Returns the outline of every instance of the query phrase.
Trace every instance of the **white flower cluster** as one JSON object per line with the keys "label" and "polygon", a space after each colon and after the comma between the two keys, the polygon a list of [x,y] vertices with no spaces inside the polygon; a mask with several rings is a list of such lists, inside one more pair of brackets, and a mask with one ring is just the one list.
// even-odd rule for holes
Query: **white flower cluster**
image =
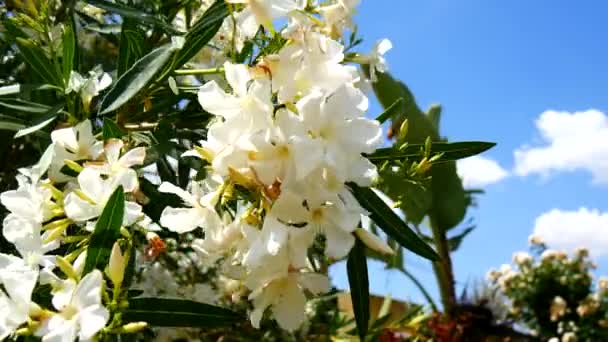
{"label": "white flower cluster", "polygon": [[529,321],[529,317],[545,316],[551,325],[550,329],[556,329],[553,336],[546,336],[551,341],[577,341],[577,334],[581,331],[589,333],[599,328],[603,329],[608,326],[608,322],[605,318],[608,282],[605,278],[600,278],[595,291],[591,288],[593,276],[592,271],[596,266],[589,259],[589,251],[585,248],[578,248],[570,255],[564,251],[549,249],[539,237],[534,236],[529,239],[537,258],[525,252],[516,252],[513,256],[514,267],[506,263],[497,270],[492,270],[486,275],[491,284],[496,286],[510,301],[512,317],[520,320],[533,330],[550,332],[545,325],[541,327],[535,317]]}
{"label": "white flower cluster", "polygon": [[[51,135],[52,143],[36,166],[20,170],[18,189],[1,193],[0,201],[10,212],[4,220],[2,233],[5,239],[12,243],[21,257],[0,253],[0,283],[5,291],[0,290],[0,339],[14,332],[26,322],[29,330],[47,341],[72,341],[77,337],[81,340],[89,340],[106,325],[110,313],[102,304],[102,293],[105,282],[101,272],[95,269],[86,275],[82,275],[87,252],[85,247],[77,248],[62,256],[49,254],[67,243],[84,246],[110,196],[118,186],[122,185],[127,193],[135,191],[138,187],[138,176],[131,167],[143,163],[146,151],[142,148],[135,148],[123,154],[124,145],[121,140],[111,139],[105,143],[95,138],[89,120],[75,126],[56,130]],[[158,229],[142,212],[142,207],[134,201],[125,201],[124,226],[136,226],[144,231]],[[51,285],[52,308],[43,308],[32,300],[32,293],[37,285]],[[122,281],[122,276],[110,271],[110,278],[114,283]]]}
{"label": "white flower cluster", "polygon": [[[164,181],[157,189],[162,193],[176,194],[183,200],[184,206],[164,208],[159,224],[175,233],[186,233],[202,228],[205,238],[192,240],[192,247],[202,264],[221,263],[221,280],[235,302],[245,293],[252,302],[251,323],[258,328],[267,308],[282,328],[296,330],[305,319],[307,296],[326,292],[331,288],[326,274],[317,271],[308,256],[311,246],[324,246],[324,256],[334,261],[346,257],[358,238],[370,247],[382,253],[393,252],[382,240],[359,227],[365,212],[348,189],[347,182],[370,187],[377,168],[365,158],[382,143],[381,127],[377,121],[365,118],[369,100],[360,88],[366,81],[355,66],[348,64],[341,34],[350,24],[358,0],[340,0],[323,2],[292,0],[228,0],[233,11],[213,42],[230,42],[239,50],[263,28],[282,44],[270,53],[260,55],[253,66],[228,62],[213,67],[223,70],[224,78],[206,82],[199,88],[198,99],[203,109],[217,117],[208,128],[207,139],[183,156],[195,156],[207,161],[209,171],[204,181],[192,179],[186,190]],[[144,234],[161,229],[142,210],[137,168],[145,162],[145,148],[131,146],[121,139],[102,140],[94,134],[91,121],[85,120],[74,126],[54,130],[51,135],[52,143],[36,166],[20,170],[18,189],[1,193],[0,201],[10,212],[3,222],[3,234],[21,256],[0,254],[0,340],[12,334],[34,334],[46,341],[90,340],[107,326],[109,331],[115,328],[112,318],[119,304],[106,290],[106,281],[119,293],[128,259],[117,242],[113,247],[105,277],[98,269],[85,273],[87,250],[97,223],[112,194],[121,186],[126,195],[122,235],[128,237],[134,229]],[[70,76],[65,94],[78,93],[87,114],[91,111],[92,99],[112,83],[109,75],[100,70],[92,70],[86,78],[73,71]],[[356,62],[369,64],[371,77],[387,69],[383,55],[392,45],[384,39],[370,55],[356,55]],[[34,290],[43,285],[51,288],[51,303],[37,303],[32,299]],[[285,28],[276,33],[272,23],[278,19],[289,20]],[[216,53],[210,61],[229,60],[229,54]],[[202,296],[206,288],[198,287],[196,297]]]}
{"label": "white flower cluster", "polygon": [[[379,122],[365,118],[369,100],[357,86],[362,79],[356,67],[345,64],[344,46],[327,32],[335,33],[339,23],[347,23],[345,14],[352,13],[354,4],[340,1],[317,8],[320,17],[302,11],[305,5],[293,0],[249,1],[231,1],[245,4],[244,9],[236,14],[238,31],[245,39],[252,36],[260,25],[272,31],[273,19],[287,16],[289,23],[280,33],[287,43],[275,53],[263,56],[255,66],[225,62],[223,68],[229,90],[220,82],[213,80],[202,85],[197,96],[204,110],[219,117],[208,129],[207,139],[198,147],[184,155],[200,157],[209,163],[211,171],[203,182],[192,181],[187,191],[169,183],[162,183],[158,191],[175,194],[183,199],[187,207],[165,209],[160,220],[161,225],[174,232],[185,233],[203,227],[206,237],[193,241],[193,248],[206,258],[222,259],[224,274],[243,283],[249,290],[254,309],[251,315],[251,323],[257,328],[266,309],[270,307],[274,317],[283,328],[290,330],[297,329],[305,318],[306,293],[318,294],[330,290],[326,275],[314,272],[308,259],[308,250],[320,235],[325,238],[325,254],[332,259],[343,259],[354,245],[354,233],[365,213],[346,186],[347,181],[369,187],[377,169],[362,155],[373,151],[383,142]],[[236,208],[228,209],[224,202],[236,186],[251,193],[251,199],[237,201]],[[378,68],[384,71],[385,65],[381,56],[390,46],[383,42],[381,53],[376,53],[369,61],[380,61]],[[367,235],[363,239],[385,251],[390,249]]]}

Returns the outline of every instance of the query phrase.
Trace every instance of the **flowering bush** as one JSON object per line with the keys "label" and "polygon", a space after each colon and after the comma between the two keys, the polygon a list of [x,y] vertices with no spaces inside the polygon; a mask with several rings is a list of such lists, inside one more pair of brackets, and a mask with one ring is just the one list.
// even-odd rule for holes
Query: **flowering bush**
{"label": "flowering bush", "polygon": [[488,277],[510,301],[511,306],[509,318],[518,323],[522,324],[538,336],[551,341],[598,341],[608,339],[608,279],[602,278],[594,283],[592,271],[595,267],[589,259],[589,252],[583,248],[577,250],[574,254],[569,256],[566,252],[548,249],[538,237],[532,237],[531,241],[536,257],[524,252],[515,253],[513,259],[514,267],[506,264],[495,270],[489,272]]}
{"label": "flowering bush", "polygon": [[[251,328],[259,328],[266,317],[288,331],[296,331],[306,320],[307,299],[329,292],[328,264],[346,258],[358,332],[364,339],[369,319],[366,249],[385,255],[394,252],[382,238],[359,224],[369,216],[393,242],[434,261],[438,255],[369,188],[379,181],[377,165],[395,174],[402,170],[406,177],[423,176],[438,162],[453,166],[455,159],[479,153],[493,145],[485,143],[448,144],[432,133],[416,143],[384,148],[380,123],[391,118],[407,117],[406,94],[388,74],[384,55],[391,47],[389,40],[381,40],[370,54],[353,52],[361,40],[351,19],[358,1],[253,0],[114,2],[103,0],[80,1],[33,1],[2,8],[6,58],[17,67],[4,71],[0,105],[14,112],[2,117],[2,129],[16,130],[15,140],[41,157],[12,175],[17,187],[1,193],[0,200],[8,212],[3,223],[3,236],[10,245],[0,256],[0,337],[37,336],[46,341],[88,340],[138,332],[149,326],[212,328],[242,324],[247,311]],[[397,94],[384,113],[369,119],[367,89],[371,85],[379,94]],[[176,339],[182,332],[168,331]],[[402,123],[401,139],[407,131]]]}

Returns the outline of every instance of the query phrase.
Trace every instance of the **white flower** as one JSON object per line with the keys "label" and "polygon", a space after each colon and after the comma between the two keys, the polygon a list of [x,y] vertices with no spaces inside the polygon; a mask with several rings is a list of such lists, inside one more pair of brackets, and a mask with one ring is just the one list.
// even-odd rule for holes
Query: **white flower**
{"label": "white flower", "polygon": [[552,300],[550,308],[550,320],[554,322],[559,320],[559,319],[567,313],[568,309],[568,305],[566,301],[561,297],[557,296]]}
{"label": "white flower", "polygon": [[85,111],[89,113],[91,100],[112,83],[112,78],[106,73],[99,70],[90,70],[88,78],[85,78],[76,71],[71,71],[67,87],[65,91],[66,94],[73,92],[79,93],[81,97]]}
{"label": "white flower", "polygon": [[20,217],[34,222],[41,223],[53,217],[52,209],[55,204],[51,201],[52,195],[50,189],[46,187],[35,184],[24,183],[17,189],[4,192],[0,195],[0,202],[13,214]]}
{"label": "white flower", "polygon": [[253,37],[261,25],[268,29],[272,29],[272,21],[275,19],[286,16],[288,13],[297,9],[303,9],[305,5],[305,1],[297,0],[227,0],[228,3],[246,4],[248,5],[244,10],[237,14],[236,18],[239,29],[244,36],[248,38]]}
{"label": "white flower", "polygon": [[290,263],[297,268],[305,267],[307,260],[307,251],[318,232],[326,236],[326,247],[325,252],[330,258],[339,259],[347,255],[354,243],[354,237],[351,233],[357,228],[362,210],[349,199],[336,196],[330,200],[318,198],[316,199],[299,196],[292,192],[283,191],[264,220],[262,231],[258,239],[251,244],[250,251],[243,262],[247,265],[256,266],[263,260],[264,254],[277,255],[282,248],[287,248]]}
{"label": "white flower", "polygon": [[64,159],[75,161],[84,160],[95,160],[103,152],[103,142],[97,140],[92,133],[92,128],[90,120],[86,120],[73,127],[59,129],[52,132],[51,137],[55,151],[53,162],[49,170],[49,178],[56,182],[65,182],[71,178],[59,171],[64,165]]}
{"label": "white flower", "polygon": [[[118,186],[121,179],[112,177],[104,179],[98,170],[91,168],[85,168],[78,176],[77,180],[80,188],[67,194],[64,200],[64,207],[66,215],[71,219],[77,222],[81,222],[96,218],[101,214],[109,198]],[[130,225],[142,218],[142,208],[136,202],[125,201],[125,212],[123,220],[123,224]],[[92,230],[90,226],[86,228]]]}
{"label": "white flower", "polygon": [[308,132],[321,141],[324,147],[324,162],[335,169],[339,178],[344,179],[349,179],[353,164],[357,166],[355,170],[376,169],[371,163],[361,156],[362,153],[372,153],[382,141],[381,128],[377,121],[364,118],[363,114],[368,109],[368,100],[359,90],[350,85],[344,85],[327,97],[321,93],[315,92],[301,99],[296,105]]}
{"label": "white flower", "polygon": [[340,36],[345,28],[352,28],[352,17],[354,14],[356,8],[359,4],[361,0],[339,0],[319,7],[318,10],[322,17],[325,24],[325,32],[333,37]]}
{"label": "white flower", "polygon": [[548,249],[542,252],[540,257],[541,261],[546,262],[550,262],[554,260],[557,260],[558,258],[559,251],[554,250],[550,249]]}
{"label": "white flower", "polygon": [[532,258],[528,253],[524,252],[515,252],[513,256],[513,262],[517,265],[521,266],[523,265],[527,265],[531,263],[533,259]]}
{"label": "white flower", "polygon": [[34,305],[31,301],[31,296],[38,277],[38,272],[29,267],[23,260],[14,256],[4,254],[0,254],[0,282],[6,292],[0,290],[0,340],[4,339],[21,325],[28,320],[30,308]]}
{"label": "white flower", "polygon": [[25,262],[31,267],[39,265],[43,267],[52,267],[54,264],[54,256],[45,256],[46,253],[59,247],[59,240],[47,241],[52,231],[46,231],[41,236],[41,227],[38,223],[25,219],[13,214],[9,214],[3,221],[3,235],[9,242],[13,243]]}
{"label": "white flower", "polygon": [[260,321],[266,308],[271,307],[273,316],[280,326],[284,329],[291,331],[297,329],[306,318],[305,312],[306,298],[304,291],[307,290],[314,294],[326,293],[329,289],[329,281],[326,276],[317,273],[295,272],[291,272],[287,275],[273,279],[259,288],[253,290],[249,297],[253,302],[254,309],[250,315],[251,322],[253,326],[259,328]]}
{"label": "white flower", "polygon": [[275,55],[267,56],[264,61],[267,67],[271,70],[273,91],[277,92],[279,103],[292,102],[314,91],[332,92],[343,84],[355,81],[352,76],[356,74],[354,67],[341,64],[344,58],[343,46],[337,42],[321,34],[313,32],[303,34],[303,41],[295,41],[285,46]]}
{"label": "white flower", "polygon": [[271,118],[273,108],[271,101],[270,84],[267,79],[252,79],[247,65],[239,64],[234,64],[228,62],[224,63],[225,76],[234,94],[228,94],[214,81],[208,82],[201,86],[198,93],[198,98],[201,105],[208,112],[222,117],[227,120],[236,119],[243,120],[247,120],[250,125],[253,129],[265,128]]}
{"label": "white flower", "polygon": [[121,150],[124,145],[123,141],[118,139],[111,139],[104,145],[104,152],[106,159],[103,164],[93,163],[87,163],[85,166],[96,169],[102,174],[115,178],[123,187],[126,192],[133,192],[138,186],[138,182],[137,173],[130,167],[137,165],[142,165],[144,161],[146,153],[143,147],[134,148],[128,151],[121,156],[120,155]]}
{"label": "white flower", "polygon": [[276,180],[284,186],[292,181],[299,181],[303,179],[319,166],[323,156],[323,147],[320,141],[310,138],[299,118],[294,114],[286,110],[280,110],[276,112],[274,126],[251,136],[250,141],[251,146],[247,154],[249,166],[253,169],[258,180],[268,186],[272,185]]}
{"label": "white flower", "polygon": [[530,235],[528,239],[529,240],[529,244],[535,246],[544,244],[543,243],[543,241],[541,237],[537,235]]}
{"label": "white flower", "polygon": [[238,218],[231,222],[224,222],[224,224],[206,226],[204,239],[195,239],[192,244],[193,249],[208,258],[216,259],[224,255],[230,254],[232,259],[238,259],[248,250],[249,244],[245,236],[249,231],[257,229],[247,224],[243,219]]}
{"label": "white flower", "polygon": [[190,208],[180,208],[166,207],[161,214],[160,224],[172,231],[179,233],[184,233],[189,232],[199,227],[209,229],[221,225],[221,220],[213,208],[215,203],[217,194],[213,193],[204,194],[204,189],[196,182],[192,182],[192,193],[187,192],[176,186],[167,182],[163,182],[158,189],[161,192],[174,194],[180,197]]}
{"label": "white flower", "polygon": [[378,41],[370,54],[365,56],[361,56],[364,60],[369,66],[370,78],[372,82],[376,82],[377,80],[376,72],[384,73],[389,70],[385,59],[384,54],[392,48],[392,43],[387,39],[383,39]]}
{"label": "white flower", "polygon": [[66,285],[64,290],[54,296],[53,301],[53,305],[59,312],[46,319],[36,333],[36,335],[42,337],[42,341],[47,342],[69,342],[74,341],[77,337],[82,341],[91,340],[106,324],[109,318],[109,311],[102,305],[101,298],[101,293],[103,285],[103,278],[100,270],[94,270],[88,274],[76,285],[74,280],[66,280],[71,285]]}

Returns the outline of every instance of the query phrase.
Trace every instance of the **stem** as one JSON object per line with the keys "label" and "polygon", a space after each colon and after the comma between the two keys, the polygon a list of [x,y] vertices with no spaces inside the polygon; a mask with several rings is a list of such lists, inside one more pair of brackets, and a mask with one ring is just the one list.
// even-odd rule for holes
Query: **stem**
{"label": "stem", "polygon": [[445,315],[449,318],[454,312],[456,305],[456,299],[454,285],[454,279],[450,254],[450,251],[444,229],[438,226],[432,215],[430,217],[430,222],[434,243],[440,258],[439,260],[434,262],[433,265],[434,270],[438,283],[440,291],[442,303]]}
{"label": "stem", "polygon": [[403,268],[399,270],[404,274],[404,275],[410,279],[423,295],[431,307],[434,312],[438,311],[437,305],[436,304],[432,298],[429,293],[415,276],[405,269]]}
{"label": "stem", "polygon": [[208,75],[215,74],[224,73],[224,68],[218,67],[219,68],[203,69],[185,69],[175,70],[174,73],[176,75]]}

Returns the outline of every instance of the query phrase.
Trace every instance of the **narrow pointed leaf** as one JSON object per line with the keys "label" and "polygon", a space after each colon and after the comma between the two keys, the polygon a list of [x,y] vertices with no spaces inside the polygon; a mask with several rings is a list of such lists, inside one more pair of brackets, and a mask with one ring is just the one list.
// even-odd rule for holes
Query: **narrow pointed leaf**
{"label": "narrow pointed leaf", "polygon": [[16,43],[23,57],[31,69],[46,82],[53,85],[62,86],[63,84],[62,80],[55,70],[51,61],[45,54],[43,50],[32,41],[18,37],[16,39]]}
{"label": "narrow pointed leaf", "polygon": [[103,124],[102,133],[104,141],[109,139],[116,138],[121,138],[124,134],[124,133],[118,125],[112,120],[108,118],[105,118]]}
{"label": "narrow pointed leaf", "polygon": [[160,298],[134,298],[129,300],[129,307],[123,313],[123,323],[143,321],[153,326],[176,327],[209,327],[228,326],[245,320],[244,316],[225,308],[188,300]]}
{"label": "narrow pointed leaf", "polygon": [[32,133],[37,131],[45,127],[55,120],[62,110],[65,104],[61,103],[48,110],[47,113],[33,121],[31,126],[20,130],[15,134],[14,138],[18,138]]}
{"label": "narrow pointed leaf", "polygon": [[21,85],[19,84],[15,84],[13,85],[9,85],[0,87],[0,96],[10,95],[19,93],[21,90]]}
{"label": "narrow pointed leaf", "polygon": [[134,63],[144,55],[145,34],[137,25],[137,21],[132,19],[127,19],[122,23],[118,59],[117,74],[119,77],[125,73]]}
{"label": "narrow pointed leaf", "polygon": [[470,226],[472,227],[468,227],[458,234],[448,239],[448,245],[450,249],[451,252],[458,250],[458,249],[462,243],[465,237],[471,233],[475,228],[474,226]]}
{"label": "narrow pointed leaf", "polygon": [[438,260],[438,256],[435,251],[416,234],[376,193],[370,188],[363,188],[353,183],[347,183],[351,191],[362,207],[370,212],[370,217],[388,236],[392,238],[405,248],[429,260]]}
{"label": "narrow pointed leaf", "polygon": [[45,113],[52,108],[46,105],[28,101],[20,99],[2,99],[0,102],[0,107],[4,107],[15,111],[22,112],[30,114],[41,114]]}
{"label": "narrow pointed leaf", "polygon": [[66,83],[69,82],[71,71],[75,69],[75,63],[77,47],[76,35],[73,26],[70,24],[65,25],[65,30],[63,36],[63,48],[62,65],[63,77]]}
{"label": "narrow pointed leaf", "polygon": [[[375,93],[382,106],[387,109],[399,99],[405,100],[399,104],[396,110],[396,115],[392,117],[392,131],[396,137],[403,120],[407,119],[410,126],[407,136],[407,141],[414,143],[423,143],[429,135],[434,141],[439,139],[439,132],[425,113],[421,110],[409,88],[402,82],[394,78],[390,74],[378,72],[377,74],[377,81],[372,84]],[[364,66],[363,70],[368,73],[369,68]]]}
{"label": "narrow pointed leaf", "polygon": [[169,44],[158,48],[152,51],[140,59],[128,70],[119,78],[112,88],[103,99],[100,105],[100,114],[104,114],[117,109],[128,101],[138,93],[141,89],[145,87],[148,83],[165,64],[175,49]]}
{"label": "narrow pointed leaf", "polygon": [[103,270],[108,262],[112,247],[114,243],[120,236],[120,230],[123,220],[125,205],[124,192],[122,186],[119,186],[110,197],[106,204],[91,236],[86,258],[83,274],[87,274],[92,270],[96,268]]}
{"label": "narrow pointed leaf", "polygon": [[[467,142],[456,142],[452,143],[442,142],[433,142],[431,146],[431,154],[443,153],[443,154],[437,162],[443,162],[452,161],[469,157],[485,152],[496,145],[496,143],[473,141]],[[420,160],[422,157],[422,152],[424,148],[424,144],[408,144],[407,147],[401,150],[396,148],[382,148],[377,150],[373,153],[365,156],[372,162],[382,162],[388,160],[401,160],[405,159]]]}
{"label": "narrow pointed leaf", "polygon": [[141,22],[160,27],[167,32],[174,34],[182,34],[169,24],[167,22],[164,17],[157,16],[126,5],[105,0],[86,0],[86,2],[94,6],[120,15],[124,18],[130,18]]}
{"label": "narrow pointed leaf", "polygon": [[185,64],[201,50],[215,35],[220,28],[225,18],[229,13],[228,7],[223,0],[217,0],[210,8],[205,11],[203,15],[194,25],[185,38],[185,43],[183,47],[179,52],[172,66],[173,69],[178,68]]}
{"label": "narrow pointed leaf", "polygon": [[358,238],[354,246],[349,253],[347,261],[347,271],[351,298],[358,334],[361,341],[365,341],[365,337],[367,334],[370,317],[369,298],[369,284],[367,262],[364,245]]}
{"label": "narrow pointed leaf", "polygon": [[396,117],[399,113],[399,111],[403,108],[404,104],[404,100],[403,98],[399,98],[392,104],[381,114],[375,119],[381,123],[384,123],[387,119]]}
{"label": "narrow pointed leaf", "polygon": [[9,121],[0,120],[0,130],[17,131],[18,131],[25,128],[26,126],[23,124],[15,122]]}

